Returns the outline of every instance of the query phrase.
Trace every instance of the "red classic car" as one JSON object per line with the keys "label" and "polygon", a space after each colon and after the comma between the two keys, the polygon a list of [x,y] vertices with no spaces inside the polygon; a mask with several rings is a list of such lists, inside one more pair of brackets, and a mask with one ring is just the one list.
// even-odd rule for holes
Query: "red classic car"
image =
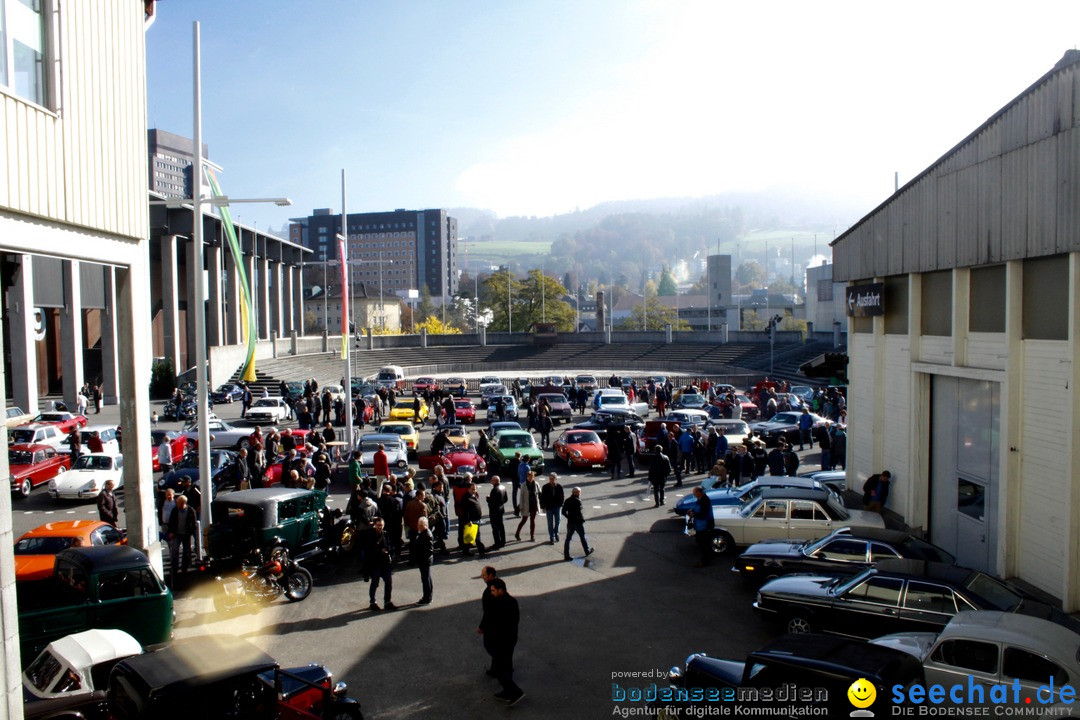
{"label": "red classic car", "polygon": [[455,415],[457,422],[464,423],[473,423],[476,419],[476,408],[473,402],[467,399],[454,400],[455,410]]}
{"label": "red classic car", "polygon": [[463,448],[456,446],[448,446],[445,452],[438,454],[430,454],[420,457],[418,461],[421,469],[433,470],[435,466],[441,464],[447,474],[455,474],[469,472],[479,475],[486,473],[486,461],[479,456],[473,448]]}
{"label": "red classic car", "polygon": [[420,377],[415,380],[413,386],[413,391],[416,393],[423,393],[425,390],[433,392],[439,390],[439,385],[436,378],[427,376],[429,377]]}
{"label": "red classic car", "polygon": [[161,467],[158,454],[159,447],[165,438],[169,438],[172,456],[172,462],[175,464],[182,460],[186,453],[188,448],[188,439],[183,433],[164,430],[151,430],[152,444],[151,452],[152,460],[152,469],[156,472],[161,470]]}
{"label": "red classic car", "polygon": [[88,423],[88,419],[83,415],[63,411],[42,412],[29,422],[34,423],[56,425],[63,433],[67,434],[73,429],[85,427]]}
{"label": "red classic car", "polygon": [[43,445],[9,445],[9,467],[11,475],[11,492],[21,498],[26,498],[33,488],[43,484],[69,469],[71,464],[70,455],[58,453],[54,447]]}
{"label": "red classic car", "polygon": [[563,461],[571,468],[603,466],[607,463],[607,447],[596,432],[588,430],[571,429],[563,432],[555,442],[553,446],[555,457]]}

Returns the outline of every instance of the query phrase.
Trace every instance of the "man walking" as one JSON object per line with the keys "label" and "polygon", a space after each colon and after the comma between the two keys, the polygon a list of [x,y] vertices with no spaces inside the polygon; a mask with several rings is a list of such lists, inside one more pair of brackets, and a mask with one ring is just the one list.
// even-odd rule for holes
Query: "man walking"
{"label": "man walking", "polygon": [[564,543],[564,560],[568,561],[572,559],[569,551],[572,537],[576,532],[579,536],[586,556],[591,555],[594,549],[589,546],[585,533],[584,526],[583,508],[580,497],[581,493],[580,487],[574,487],[570,498],[563,504],[561,512],[567,519],[567,531]]}
{"label": "man walking", "polygon": [[703,567],[711,562],[713,555],[712,543],[715,525],[711,501],[702,487],[696,486],[693,492],[698,503],[687,513],[694,523],[695,535],[695,540],[701,557],[694,567]]}
{"label": "man walking", "polygon": [[504,524],[505,506],[508,500],[506,490],[502,485],[500,477],[496,475],[491,478],[491,489],[487,498],[488,512],[493,538],[493,548],[498,549],[506,545],[505,528]]}
{"label": "man walking", "polygon": [[[482,510],[479,499],[476,483],[470,483],[466,493],[460,501],[460,509],[459,522],[463,524],[474,523],[477,527],[475,545],[481,558],[485,556],[487,550],[481,540],[479,524],[482,518]],[[463,554],[467,556],[472,554],[469,546],[465,544]]]}
{"label": "man walking", "polygon": [[188,498],[182,494],[175,497],[176,504],[169,515],[166,528],[170,551],[170,572],[174,588],[179,573],[186,573],[191,564],[192,544],[197,528],[197,519],[195,513],[188,505]]}
{"label": "man walking", "polygon": [[485,646],[492,655],[492,671],[504,689],[494,696],[510,705],[514,705],[524,697],[525,692],[513,682],[513,653],[517,642],[520,613],[517,601],[508,592],[505,582],[500,578],[494,578],[489,585],[490,597],[485,606],[485,612],[478,631],[484,635]]}
{"label": "man walking", "polygon": [[665,488],[666,478],[670,472],[671,468],[671,464],[669,458],[663,452],[662,447],[658,444],[653,447],[654,453],[652,461],[649,466],[648,473],[649,481],[653,491],[654,501],[654,507],[659,507],[665,504]]}
{"label": "man walking", "polygon": [[561,521],[561,515],[564,503],[564,489],[558,482],[557,474],[553,472],[549,476],[549,481],[540,489],[539,507],[546,512],[550,545],[559,541],[559,533]]}
{"label": "man walking", "polygon": [[99,494],[97,501],[97,505],[100,521],[108,523],[114,527],[117,527],[118,517],[118,507],[117,500],[113,491],[115,486],[115,481],[110,479],[105,482],[103,490]]}
{"label": "man walking", "polygon": [[431,578],[431,567],[434,557],[434,536],[428,528],[428,517],[422,516],[417,519],[417,531],[410,541],[410,557],[418,568],[421,577],[422,597],[417,603],[423,605],[431,603],[433,598],[433,584]]}

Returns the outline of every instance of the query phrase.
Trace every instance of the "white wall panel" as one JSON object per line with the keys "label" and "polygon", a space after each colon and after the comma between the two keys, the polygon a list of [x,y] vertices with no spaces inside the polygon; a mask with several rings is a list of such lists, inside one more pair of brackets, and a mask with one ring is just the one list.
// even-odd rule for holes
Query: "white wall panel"
{"label": "white wall panel", "polygon": [[885,395],[885,410],[880,424],[885,434],[883,467],[874,468],[873,473],[888,469],[896,480],[891,486],[889,504],[890,508],[902,514],[909,505],[911,492],[917,492],[922,483],[916,484],[916,472],[910,467],[911,427],[910,418],[911,408],[911,364],[910,341],[908,336],[885,335],[884,386],[888,389]]}
{"label": "white wall panel", "polygon": [[951,336],[923,336],[920,345],[920,356],[918,359],[924,362],[947,365],[951,365],[954,352],[953,341]]}
{"label": "white wall panel", "polygon": [[968,334],[966,350],[968,366],[972,367],[1002,370],[1006,368],[1008,357],[1005,333],[973,333]]}
{"label": "white wall panel", "polygon": [[873,403],[874,371],[876,350],[872,334],[849,333],[848,343],[849,361],[849,384],[853,391],[849,393],[848,402],[849,411],[848,439],[846,451],[847,465],[850,477],[853,468],[857,481],[857,487],[861,488],[861,481],[877,470],[872,468],[873,456],[874,407]]}

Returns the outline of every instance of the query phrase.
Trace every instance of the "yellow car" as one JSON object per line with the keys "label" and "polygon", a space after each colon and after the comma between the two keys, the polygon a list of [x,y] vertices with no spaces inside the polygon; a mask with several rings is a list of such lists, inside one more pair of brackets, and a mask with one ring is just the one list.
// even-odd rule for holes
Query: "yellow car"
{"label": "yellow car", "polygon": [[397,400],[389,415],[390,419],[403,420],[409,420],[418,424],[423,422],[428,417],[428,407],[422,398],[419,399],[419,411],[418,416],[414,409],[415,398],[405,398]]}
{"label": "yellow car", "polygon": [[468,448],[470,445],[470,432],[464,426],[455,424],[443,427],[447,432],[447,436],[451,443],[462,448]]}
{"label": "yellow car", "polygon": [[390,433],[398,435],[405,442],[407,449],[410,454],[415,454],[419,444],[419,433],[415,426],[410,422],[406,421],[387,421],[380,424],[378,431],[380,433]]}

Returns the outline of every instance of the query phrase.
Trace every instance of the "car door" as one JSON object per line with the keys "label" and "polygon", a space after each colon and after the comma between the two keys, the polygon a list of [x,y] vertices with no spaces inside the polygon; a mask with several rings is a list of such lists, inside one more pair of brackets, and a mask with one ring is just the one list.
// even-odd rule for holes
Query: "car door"
{"label": "car door", "polygon": [[836,537],[823,545],[806,558],[799,571],[819,573],[849,572],[854,573],[865,567],[867,560],[867,541],[844,537]]}
{"label": "car door", "polygon": [[918,580],[908,580],[898,627],[893,632],[905,631],[926,632],[939,632],[957,612],[954,594],[951,588],[935,583]]}
{"label": "car door", "polygon": [[788,533],[787,538],[794,540],[814,540],[828,535],[832,530],[833,525],[831,520],[818,505],[814,500],[791,500],[790,505],[790,519],[787,527]]}
{"label": "car door", "polygon": [[788,538],[788,501],[781,499],[771,499],[764,501],[747,521],[744,537],[744,543],[748,545],[769,539]]}
{"label": "car door", "polygon": [[[991,686],[999,683],[999,661],[1000,647],[996,642],[958,638],[951,638],[939,642],[931,651],[924,663],[924,672],[927,686],[938,684],[947,687],[958,684],[964,686],[965,701],[968,693],[967,688],[969,684],[983,687],[983,703],[976,702],[970,704],[984,706],[990,705],[988,695]],[[978,700],[977,693],[972,699]],[[952,704],[947,698],[946,704]]]}
{"label": "car door", "polygon": [[315,499],[313,495],[309,495],[298,498],[297,539],[297,548],[303,548],[319,540],[319,519],[315,504]]}
{"label": "car door", "polygon": [[866,638],[874,637],[899,631],[898,622],[900,603],[904,583],[902,579],[871,574],[866,580],[850,588],[834,600],[828,621],[836,632]]}
{"label": "car door", "polygon": [[278,524],[274,532],[290,550],[295,550],[299,547],[298,543],[300,535],[300,525],[298,521],[299,513],[298,498],[293,498],[280,501],[277,508],[278,516]]}
{"label": "car door", "polygon": [[[1047,657],[1020,647],[1007,645],[1003,648],[1001,668],[1002,683],[1011,685],[1018,680],[1022,688],[1020,696],[1034,697],[1041,686],[1053,687],[1056,691],[1071,683],[1075,685],[1076,679],[1070,677],[1066,670]],[[1042,697],[1047,696],[1044,689]],[[1055,694],[1056,699],[1062,697]]]}

